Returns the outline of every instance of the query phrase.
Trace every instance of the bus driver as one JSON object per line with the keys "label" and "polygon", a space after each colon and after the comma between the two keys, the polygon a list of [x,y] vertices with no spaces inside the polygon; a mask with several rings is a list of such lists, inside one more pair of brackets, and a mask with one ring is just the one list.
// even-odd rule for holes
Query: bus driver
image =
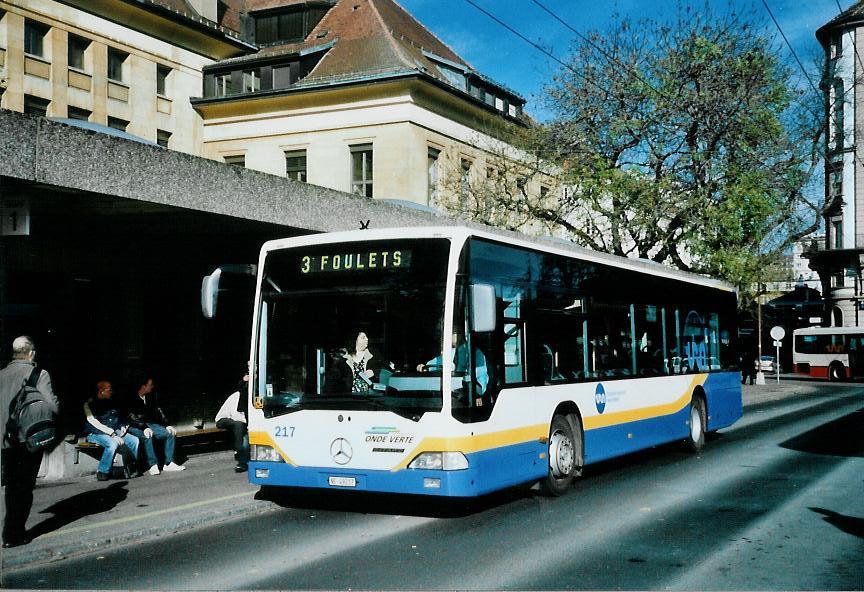
{"label": "bus driver", "polygon": [[[469,369],[469,353],[468,346],[463,336],[455,332],[452,337],[452,342],[455,346],[451,347],[450,360],[453,364],[454,371],[458,374],[468,375]],[[478,348],[474,348],[474,353],[476,372],[476,379],[478,387],[478,394],[484,394],[489,380],[486,359],[482,351]],[[423,372],[434,370],[441,369],[443,365],[442,356],[437,357],[425,363],[418,364],[416,368],[418,372]]]}

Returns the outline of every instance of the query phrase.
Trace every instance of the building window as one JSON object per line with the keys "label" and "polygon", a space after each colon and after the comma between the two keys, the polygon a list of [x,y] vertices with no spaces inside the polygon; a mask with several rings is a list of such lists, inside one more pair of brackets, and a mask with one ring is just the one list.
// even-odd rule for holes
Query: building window
{"label": "building window", "polygon": [[68,65],[69,67],[81,70],[85,70],[85,56],[90,44],[90,40],[71,34],[68,37]]}
{"label": "building window", "polygon": [[245,155],[228,155],[223,157],[224,162],[229,165],[241,167],[245,167]]}
{"label": "building window", "polygon": [[842,79],[835,78],[833,82],[833,132],[835,148],[839,150],[844,147],[844,106],[845,100],[844,85]]}
{"label": "building window", "polygon": [[91,115],[91,111],[77,107],[69,106],[68,109],[68,118],[74,120],[89,121]]}
{"label": "building window", "polygon": [[472,165],[472,161],[470,159],[462,157],[460,160],[460,186],[463,194],[467,194],[470,189],[470,173]]}
{"label": "building window", "polygon": [[282,42],[299,42],[306,38],[327,12],[329,8],[311,6],[313,7],[294,8],[274,13],[259,15],[254,15],[255,31],[255,41],[258,45]]}
{"label": "building window", "polygon": [[830,57],[833,61],[838,58],[842,55],[842,33],[833,38],[830,43]]}
{"label": "building window", "polygon": [[163,147],[168,148],[172,133],[164,130],[157,129],[157,133],[156,140],[158,145]]}
{"label": "building window", "polygon": [[842,199],[843,191],[843,172],[841,168],[837,168],[830,171],[830,184],[829,188],[831,201]]}
{"label": "building window", "polygon": [[231,72],[214,75],[214,81],[215,85],[214,92],[214,96],[225,96],[233,93],[232,80]]}
{"label": "building window", "polygon": [[51,101],[42,98],[30,95],[25,95],[24,100],[24,113],[41,116],[43,117],[47,116],[47,111]]}
{"label": "building window", "polygon": [[112,48],[108,48],[108,78],[113,81],[118,82],[124,82],[124,66],[126,61],[129,56],[127,53]]}
{"label": "building window", "polygon": [[24,28],[24,50],[26,54],[39,57],[45,57],[45,38],[49,30],[48,26],[40,22],[25,19]]}
{"label": "building window", "polygon": [[256,92],[260,90],[261,86],[260,72],[257,68],[253,70],[243,71],[243,92],[246,93]]}
{"label": "building window", "polygon": [[306,150],[298,150],[294,151],[289,151],[285,153],[286,165],[286,176],[291,179],[303,182],[307,182],[307,155]]}
{"label": "building window", "polygon": [[352,173],[351,192],[356,195],[368,197],[373,197],[373,152],[371,144],[351,146]]}
{"label": "building window", "polygon": [[107,119],[108,127],[121,131],[126,131],[129,124],[129,122],[125,120],[118,118],[109,116]]}
{"label": "building window", "polygon": [[437,200],[438,194],[439,170],[439,160],[441,151],[437,149],[429,147],[427,154],[427,200],[429,204],[433,204]]}
{"label": "building window", "polygon": [[156,79],[157,85],[157,95],[167,96],[167,86],[168,78],[171,72],[171,68],[165,67],[166,66],[157,65]]}
{"label": "building window", "polygon": [[833,249],[843,249],[843,221],[842,217],[836,217],[831,219],[831,227],[832,239],[831,243]]}

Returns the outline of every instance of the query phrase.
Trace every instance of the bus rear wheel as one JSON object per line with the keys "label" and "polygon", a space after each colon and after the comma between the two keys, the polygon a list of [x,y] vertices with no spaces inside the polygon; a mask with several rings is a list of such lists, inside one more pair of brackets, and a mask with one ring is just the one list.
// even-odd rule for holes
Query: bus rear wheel
{"label": "bus rear wheel", "polygon": [[689,415],[689,432],[685,442],[687,448],[691,451],[698,452],[704,447],[707,424],[707,416],[704,399],[699,396],[694,396],[691,402]]}
{"label": "bus rear wheel", "polygon": [[553,417],[550,427],[548,454],[549,464],[547,476],[541,484],[544,492],[548,495],[559,496],[567,492],[576,476],[580,474],[583,456],[582,449],[582,434],[581,425],[578,418],[574,415],[559,415]]}
{"label": "bus rear wheel", "polygon": [[839,381],[845,378],[845,370],[843,364],[835,361],[829,367],[829,380],[835,382]]}

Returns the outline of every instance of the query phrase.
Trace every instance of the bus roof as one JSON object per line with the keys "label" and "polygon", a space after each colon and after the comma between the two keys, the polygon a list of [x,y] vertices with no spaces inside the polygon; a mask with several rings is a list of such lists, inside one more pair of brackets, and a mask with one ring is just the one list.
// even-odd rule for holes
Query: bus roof
{"label": "bus roof", "polygon": [[795,329],[793,333],[796,335],[810,335],[833,334],[864,334],[864,327],[810,327],[806,328]]}
{"label": "bus roof", "polygon": [[736,291],[732,285],[717,279],[671,268],[665,265],[645,259],[633,259],[595,251],[576,245],[565,240],[551,237],[534,237],[520,234],[515,232],[488,228],[479,229],[461,225],[452,226],[424,226],[345,231],[326,233],[321,233],[268,241],[262,247],[262,253],[291,247],[324,244],[334,242],[357,242],[375,239],[432,238],[445,238],[463,241],[471,237],[477,237],[512,245],[607,265],[661,277],[665,277],[730,292]]}

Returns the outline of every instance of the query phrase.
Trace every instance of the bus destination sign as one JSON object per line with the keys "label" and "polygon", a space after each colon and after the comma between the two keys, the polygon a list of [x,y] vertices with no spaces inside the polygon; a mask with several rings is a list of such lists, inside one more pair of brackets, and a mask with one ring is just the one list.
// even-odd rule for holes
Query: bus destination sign
{"label": "bus destination sign", "polygon": [[363,272],[372,270],[393,269],[409,269],[411,262],[411,250],[389,250],[358,252],[335,252],[330,254],[310,255],[305,255],[300,258],[300,271],[304,274],[323,272]]}

